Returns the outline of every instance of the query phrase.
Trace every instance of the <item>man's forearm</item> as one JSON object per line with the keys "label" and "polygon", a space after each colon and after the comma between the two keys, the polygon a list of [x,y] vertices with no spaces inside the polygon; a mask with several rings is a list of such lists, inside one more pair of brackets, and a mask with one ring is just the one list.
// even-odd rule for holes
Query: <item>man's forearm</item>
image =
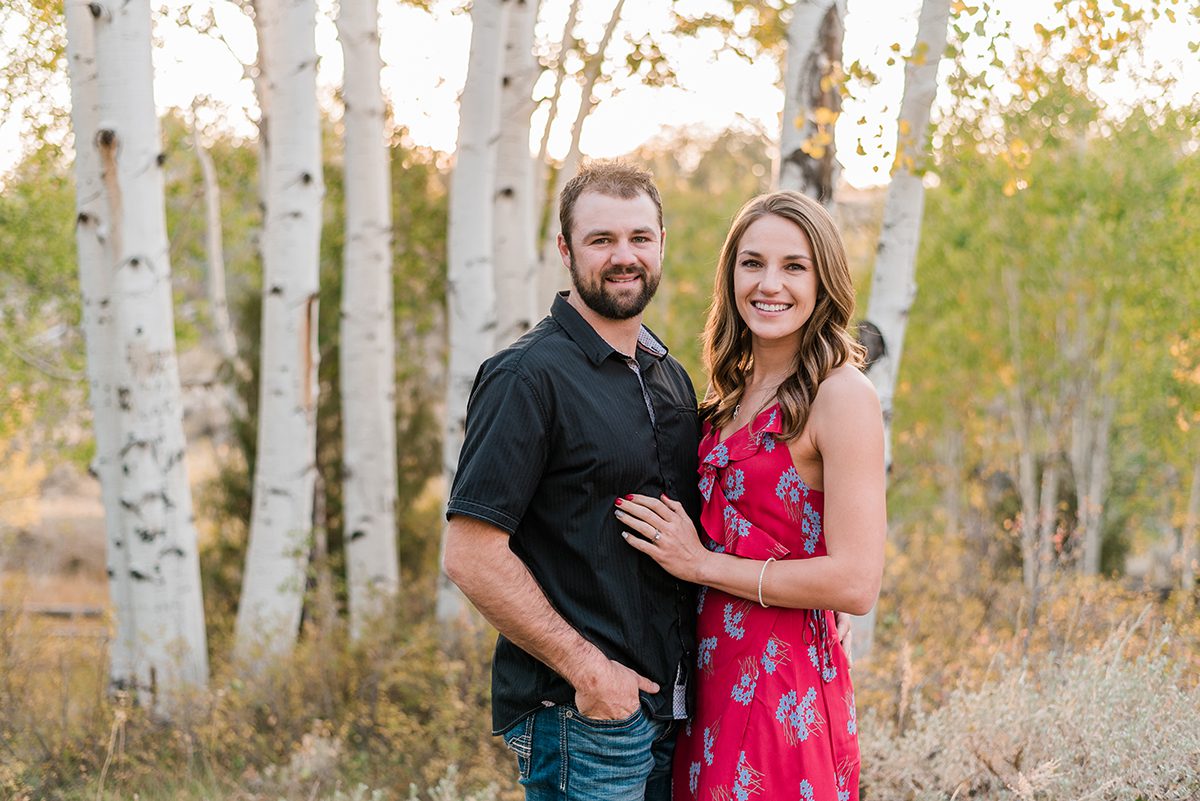
{"label": "man's forearm", "polygon": [[520,648],[538,659],[578,688],[588,670],[606,658],[600,650],[581,636],[552,606],[524,563],[510,550],[506,533],[480,521],[455,517],[451,522],[447,537],[445,564],[447,574],[495,628]]}

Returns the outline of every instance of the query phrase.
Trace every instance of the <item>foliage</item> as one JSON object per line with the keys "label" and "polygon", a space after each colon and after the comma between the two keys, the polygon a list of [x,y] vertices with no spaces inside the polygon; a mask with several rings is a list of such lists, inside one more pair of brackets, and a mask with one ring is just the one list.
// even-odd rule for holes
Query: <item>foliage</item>
{"label": "foliage", "polygon": [[736,210],[749,198],[769,188],[770,163],[762,137],[729,131],[712,140],[698,138],[679,130],[668,139],[646,146],[633,157],[651,169],[661,193],[667,232],[663,282],[653,303],[646,309],[646,324],[664,340],[692,377],[698,393],[704,392],[700,337],[711,296],[717,256]]}
{"label": "foliage", "polygon": [[998,667],[994,679],[978,688],[953,688],[942,704],[916,713],[906,731],[870,715],[859,721],[863,732],[864,798],[928,800],[975,796],[994,799],[1079,798],[1112,800],[1131,798],[1184,801],[1200,794],[1200,687],[1181,685],[1178,667],[1162,653],[1172,640],[1170,629],[1147,632],[1148,646],[1130,644],[1142,618],[1118,628],[1099,649],[1074,653],[1046,654],[1010,668]]}
{"label": "foliage", "polygon": [[83,371],[83,343],[78,327],[80,317],[74,231],[75,205],[73,183],[63,166],[59,149],[47,145],[32,153],[9,175],[0,198],[0,252],[4,253],[4,268],[0,273],[0,372],[5,378],[5,398],[0,396],[0,437],[17,424],[18,400],[39,410],[37,423],[43,423],[44,438],[25,430],[26,447],[51,444],[61,446],[69,433],[62,423],[70,408],[81,403],[86,388]]}

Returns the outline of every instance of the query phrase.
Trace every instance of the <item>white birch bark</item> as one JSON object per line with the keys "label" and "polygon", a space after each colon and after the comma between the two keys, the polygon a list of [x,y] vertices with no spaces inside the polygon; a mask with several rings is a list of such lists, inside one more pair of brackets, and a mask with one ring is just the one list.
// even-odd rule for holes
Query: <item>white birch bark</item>
{"label": "white birch bark", "polygon": [[254,493],[248,551],[235,631],[235,659],[248,668],[260,657],[287,654],[294,644],[301,616],[306,564],[311,545],[315,462],[315,416],[318,396],[316,339],[319,244],[323,190],[319,119],[316,95],[315,0],[257,0],[266,52],[267,96],[272,120],[264,242],[264,269],[260,387]]}
{"label": "white birch bark", "polygon": [[120,687],[132,684],[136,645],[131,615],[132,605],[128,553],[121,538],[120,477],[118,460],[117,399],[118,373],[112,286],[112,256],[107,247],[108,230],[101,170],[96,144],[99,118],[99,102],[94,36],[94,20],[86,3],[69,2],[64,5],[71,94],[71,118],[75,138],[76,232],[89,395],[96,447],[91,469],[100,482],[105,517],[107,569],[115,632],[109,648],[111,685]]}
{"label": "white birch bark", "polygon": [[[493,217],[505,18],[509,0],[476,0],[471,9],[472,29],[467,77],[460,99],[460,122],[455,165],[450,182],[448,220],[448,267],[447,288],[449,359],[443,445],[443,470],[447,491],[452,487],[464,435],[467,400],[479,365],[492,353],[496,318],[492,251],[493,243]],[[437,621],[447,624],[465,617],[467,610],[466,599],[444,573],[439,573],[436,610]]]}
{"label": "white birch bark", "polygon": [[[899,136],[896,165],[888,190],[866,318],[878,328],[883,341],[884,353],[866,372],[878,392],[883,414],[886,470],[890,473],[892,461],[891,426],[895,392],[909,310],[916,294],[915,271],[924,200],[922,177],[917,170],[924,158],[931,108],[936,95],[938,66],[946,47],[950,0],[924,0],[920,13],[916,42],[905,69],[905,85],[899,118]],[[873,643],[875,609],[855,620],[854,647],[856,655],[865,657]]]}
{"label": "white birch bark", "polygon": [[595,106],[593,91],[600,76],[606,53],[621,17],[625,0],[618,0],[611,14],[596,52],[586,63],[582,76],[580,103],[570,130],[571,134],[570,146],[564,159],[556,174],[554,185],[549,201],[552,205],[550,220],[541,248],[541,266],[538,295],[538,308],[543,309],[549,308],[555,294],[567,285],[568,280],[563,271],[562,259],[557,246],[557,202],[565,185],[577,172],[581,159],[580,147],[583,125],[587,117]]}
{"label": "white birch bark", "polygon": [[1181,533],[1180,545],[1181,565],[1181,590],[1190,596],[1195,591],[1196,581],[1196,565],[1200,556],[1197,552],[1197,535],[1200,530],[1200,457],[1193,464],[1187,507]]}
{"label": "white birch bark", "polygon": [[211,155],[204,146],[193,121],[192,142],[201,170],[205,205],[206,287],[210,310],[213,342],[222,359],[231,364],[236,364],[238,357],[237,343],[228,308],[220,204],[220,189],[216,169]]}
{"label": "white birch bark", "polygon": [[130,582],[129,631],[135,651],[130,679],[141,701],[166,714],[182,689],[207,682],[208,667],[196,530],[186,469],[180,383],[177,367],[163,185],[161,139],[154,101],[151,56],[151,12],[148,0],[125,0],[110,4],[94,2],[89,7],[96,18],[95,39],[99,102],[98,132],[95,141],[102,170],[112,270],[112,297],[117,374],[117,416],[120,525],[113,544],[125,551]]}
{"label": "white birch bark", "polygon": [[780,189],[797,191],[818,200],[828,207],[832,205],[839,168],[833,134],[835,121],[841,109],[840,87],[835,78],[841,67],[846,0],[800,0],[794,4],[788,30],[778,185]]}
{"label": "white birch bark", "polygon": [[344,56],[345,205],[346,227],[340,336],[344,476],[343,493],[347,581],[351,638],[360,638],[366,622],[382,614],[400,588],[396,522],[397,482],[395,410],[395,338],[392,272],[392,227],[389,155],[386,136],[386,111],[380,81],[381,64],[377,0],[340,0],[338,30]]}
{"label": "white birch bark", "polygon": [[547,221],[547,214],[552,224],[554,211],[553,206],[558,198],[551,198],[548,205],[547,199],[549,172],[548,153],[549,141],[553,126],[559,115],[559,106],[565,74],[565,65],[566,55],[576,23],[579,7],[579,0],[572,0],[564,27],[558,50],[557,59],[553,69],[553,89],[548,102],[548,112],[540,138],[536,161],[535,190],[534,207],[538,216],[538,234],[540,235],[543,222]]}
{"label": "white birch bark", "polygon": [[535,106],[531,93],[542,70],[533,51],[537,6],[535,0],[509,0],[504,53],[494,215],[495,288],[497,320],[496,348],[505,347],[529,330],[537,316],[537,283],[538,269],[534,207],[535,164],[529,150],[532,114]]}

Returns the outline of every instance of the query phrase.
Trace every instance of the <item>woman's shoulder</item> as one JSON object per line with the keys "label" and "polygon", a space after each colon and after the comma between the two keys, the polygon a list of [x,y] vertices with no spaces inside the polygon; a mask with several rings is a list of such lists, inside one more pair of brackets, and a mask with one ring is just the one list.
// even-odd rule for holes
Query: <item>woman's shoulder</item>
{"label": "woman's shoulder", "polygon": [[818,398],[822,393],[831,394],[867,394],[871,396],[876,396],[875,388],[862,370],[850,363],[843,363],[829,372],[821,382],[818,389]]}
{"label": "woman's shoulder", "polygon": [[820,384],[813,405],[813,414],[824,416],[828,414],[838,417],[848,414],[856,415],[865,414],[880,415],[880,404],[875,387],[862,371],[852,364],[845,363],[830,371]]}

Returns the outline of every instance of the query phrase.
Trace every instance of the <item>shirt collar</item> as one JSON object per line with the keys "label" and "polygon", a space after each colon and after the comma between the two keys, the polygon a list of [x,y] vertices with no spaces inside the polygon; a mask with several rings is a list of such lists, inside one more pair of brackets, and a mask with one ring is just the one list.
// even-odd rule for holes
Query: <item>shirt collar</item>
{"label": "shirt collar", "polygon": [[[622,359],[626,358],[603,339],[567,300],[569,291],[562,291],[557,294],[552,304],[551,315],[597,367],[612,354],[618,354]],[[642,324],[638,336],[638,349],[658,360],[664,359],[668,352],[667,346],[649,329]]]}

